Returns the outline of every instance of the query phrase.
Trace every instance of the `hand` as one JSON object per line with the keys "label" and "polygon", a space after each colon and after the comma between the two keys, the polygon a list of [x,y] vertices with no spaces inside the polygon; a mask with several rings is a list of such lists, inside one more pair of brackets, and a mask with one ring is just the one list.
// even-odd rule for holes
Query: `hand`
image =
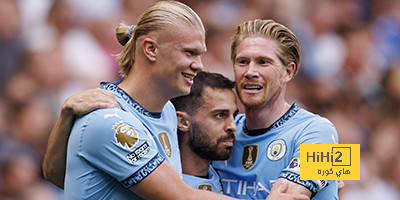
{"label": "hand", "polygon": [[288,190],[289,186],[288,180],[284,179],[279,179],[274,185],[274,186],[271,190],[269,196],[265,199],[268,200],[307,200],[311,199],[307,196],[302,194],[286,194],[285,192]]}
{"label": "hand", "polygon": [[96,89],[89,89],[77,94],[72,96],[67,99],[63,106],[63,110],[65,111],[72,112],[72,114],[77,115],[82,115],[99,108],[114,108],[112,107],[120,108],[120,107],[114,96],[110,93],[104,90],[99,88],[94,88]]}

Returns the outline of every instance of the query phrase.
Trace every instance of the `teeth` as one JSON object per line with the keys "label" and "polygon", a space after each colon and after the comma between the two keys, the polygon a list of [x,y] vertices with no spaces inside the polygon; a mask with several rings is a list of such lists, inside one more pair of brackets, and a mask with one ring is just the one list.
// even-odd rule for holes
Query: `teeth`
{"label": "teeth", "polygon": [[182,73],[184,74],[183,75],[185,78],[189,78],[187,79],[193,80],[194,76],[187,74]]}
{"label": "teeth", "polygon": [[253,85],[251,86],[244,86],[244,89],[258,90],[259,90],[263,87],[259,86]]}

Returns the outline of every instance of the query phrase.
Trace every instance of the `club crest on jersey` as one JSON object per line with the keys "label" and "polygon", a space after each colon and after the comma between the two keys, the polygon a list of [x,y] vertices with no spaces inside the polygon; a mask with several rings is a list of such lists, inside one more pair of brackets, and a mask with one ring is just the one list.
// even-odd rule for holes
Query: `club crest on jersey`
{"label": "club crest on jersey", "polygon": [[139,138],[138,133],[130,126],[120,121],[115,126],[114,124],[113,128],[115,131],[115,139],[118,145],[119,144],[121,147],[126,148],[131,148],[138,142]]}
{"label": "club crest on jersey", "polygon": [[257,159],[258,151],[258,145],[245,145],[243,149],[242,162],[242,166],[247,170],[251,168],[255,163]]}
{"label": "club crest on jersey", "polygon": [[197,189],[201,190],[205,190],[212,191],[212,185],[206,184],[202,184],[198,185],[198,188]]}
{"label": "club crest on jersey", "polygon": [[284,140],[280,139],[281,140],[276,140],[269,144],[267,151],[267,157],[271,160],[278,160],[282,158],[285,155],[286,151],[286,144]]}
{"label": "club crest on jersey", "polygon": [[164,150],[164,151],[168,157],[171,157],[172,153],[172,149],[171,146],[170,141],[166,132],[163,132],[158,134],[158,139],[162,146]]}

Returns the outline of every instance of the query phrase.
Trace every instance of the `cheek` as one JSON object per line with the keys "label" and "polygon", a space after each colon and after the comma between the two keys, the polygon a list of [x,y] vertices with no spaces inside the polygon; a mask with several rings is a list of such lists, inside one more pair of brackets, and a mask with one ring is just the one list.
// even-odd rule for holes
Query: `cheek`
{"label": "cheek", "polygon": [[219,122],[217,120],[213,120],[207,121],[206,120],[202,122],[203,124],[203,126],[201,126],[202,131],[206,134],[209,139],[213,141],[220,135],[221,130]]}
{"label": "cheek", "polygon": [[242,77],[243,77],[244,73],[245,73],[245,69],[240,67],[234,67],[234,69],[235,79],[238,80]]}
{"label": "cheek", "polygon": [[268,72],[270,73],[266,73],[266,77],[269,81],[268,82],[273,85],[278,85],[282,82],[283,76],[283,72],[281,71],[277,68],[272,68],[274,69],[270,69],[272,70]]}

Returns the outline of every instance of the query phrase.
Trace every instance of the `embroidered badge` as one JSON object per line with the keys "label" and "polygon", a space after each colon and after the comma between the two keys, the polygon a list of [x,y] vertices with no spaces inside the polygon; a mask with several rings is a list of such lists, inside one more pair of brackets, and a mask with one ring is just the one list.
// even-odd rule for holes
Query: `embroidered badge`
{"label": "embroidered badge", "polygon": [[324,180],[317,180],[317,182],[319,186],[319,190],[320,190],[328,185],[328,181]]}
{"label": "embroidered badge", "polygon": [[113,126],[113,128],[115,131],[115,139],[116,141],[121,147],[126,148],[131,148],[138,142],[139,138],[138,133],[130,126],[120,121],[120,122]]}
{"label": "embroidered badge", "polygon": [[267,157],[271,160],[278,160],[282,158],[285,155],[286,151],[286,144],[284,140],[280,139],[281,140],[276,140],[269,144],[267,151]]}
{"label": "embroidered badge", "polygon": [[150,147],[146,141],[145,143],[144,143],[126,156],[127,159],[133,164],[137,161],[139,160],[150,151]]}
{"label": "embroidered badge", "polygon": [[198,185],[198,188],[197,189],[201,190],[205,190],[212,191],[212,185],[206,184],[202,184]]}
{"label": "embroidered badge", "polygon": [[164,151],[168,157],[171,157],[172,153],[172,150],[170,142],[168,136],[166,132],[163,132],[158,134],[158,139],[162,146],[164,150]]}
{"label": "embroidered badge", "polygon": [[300,169],[300,159],[298,158],[293,158],[289,165],[289,169]]}
{"label": "embroidered badge", "polygon": [[242,162],[242,166],[247,170],[251,168],[255,163],[257,159],[258,151],[258,145],[245,145],[243,149]]}
{"label": "embroidered badge", "polygon": [[296,157],[292,159],[288,167],[290,169],[294,170],[298,172],[300,172],[300,159]]}

